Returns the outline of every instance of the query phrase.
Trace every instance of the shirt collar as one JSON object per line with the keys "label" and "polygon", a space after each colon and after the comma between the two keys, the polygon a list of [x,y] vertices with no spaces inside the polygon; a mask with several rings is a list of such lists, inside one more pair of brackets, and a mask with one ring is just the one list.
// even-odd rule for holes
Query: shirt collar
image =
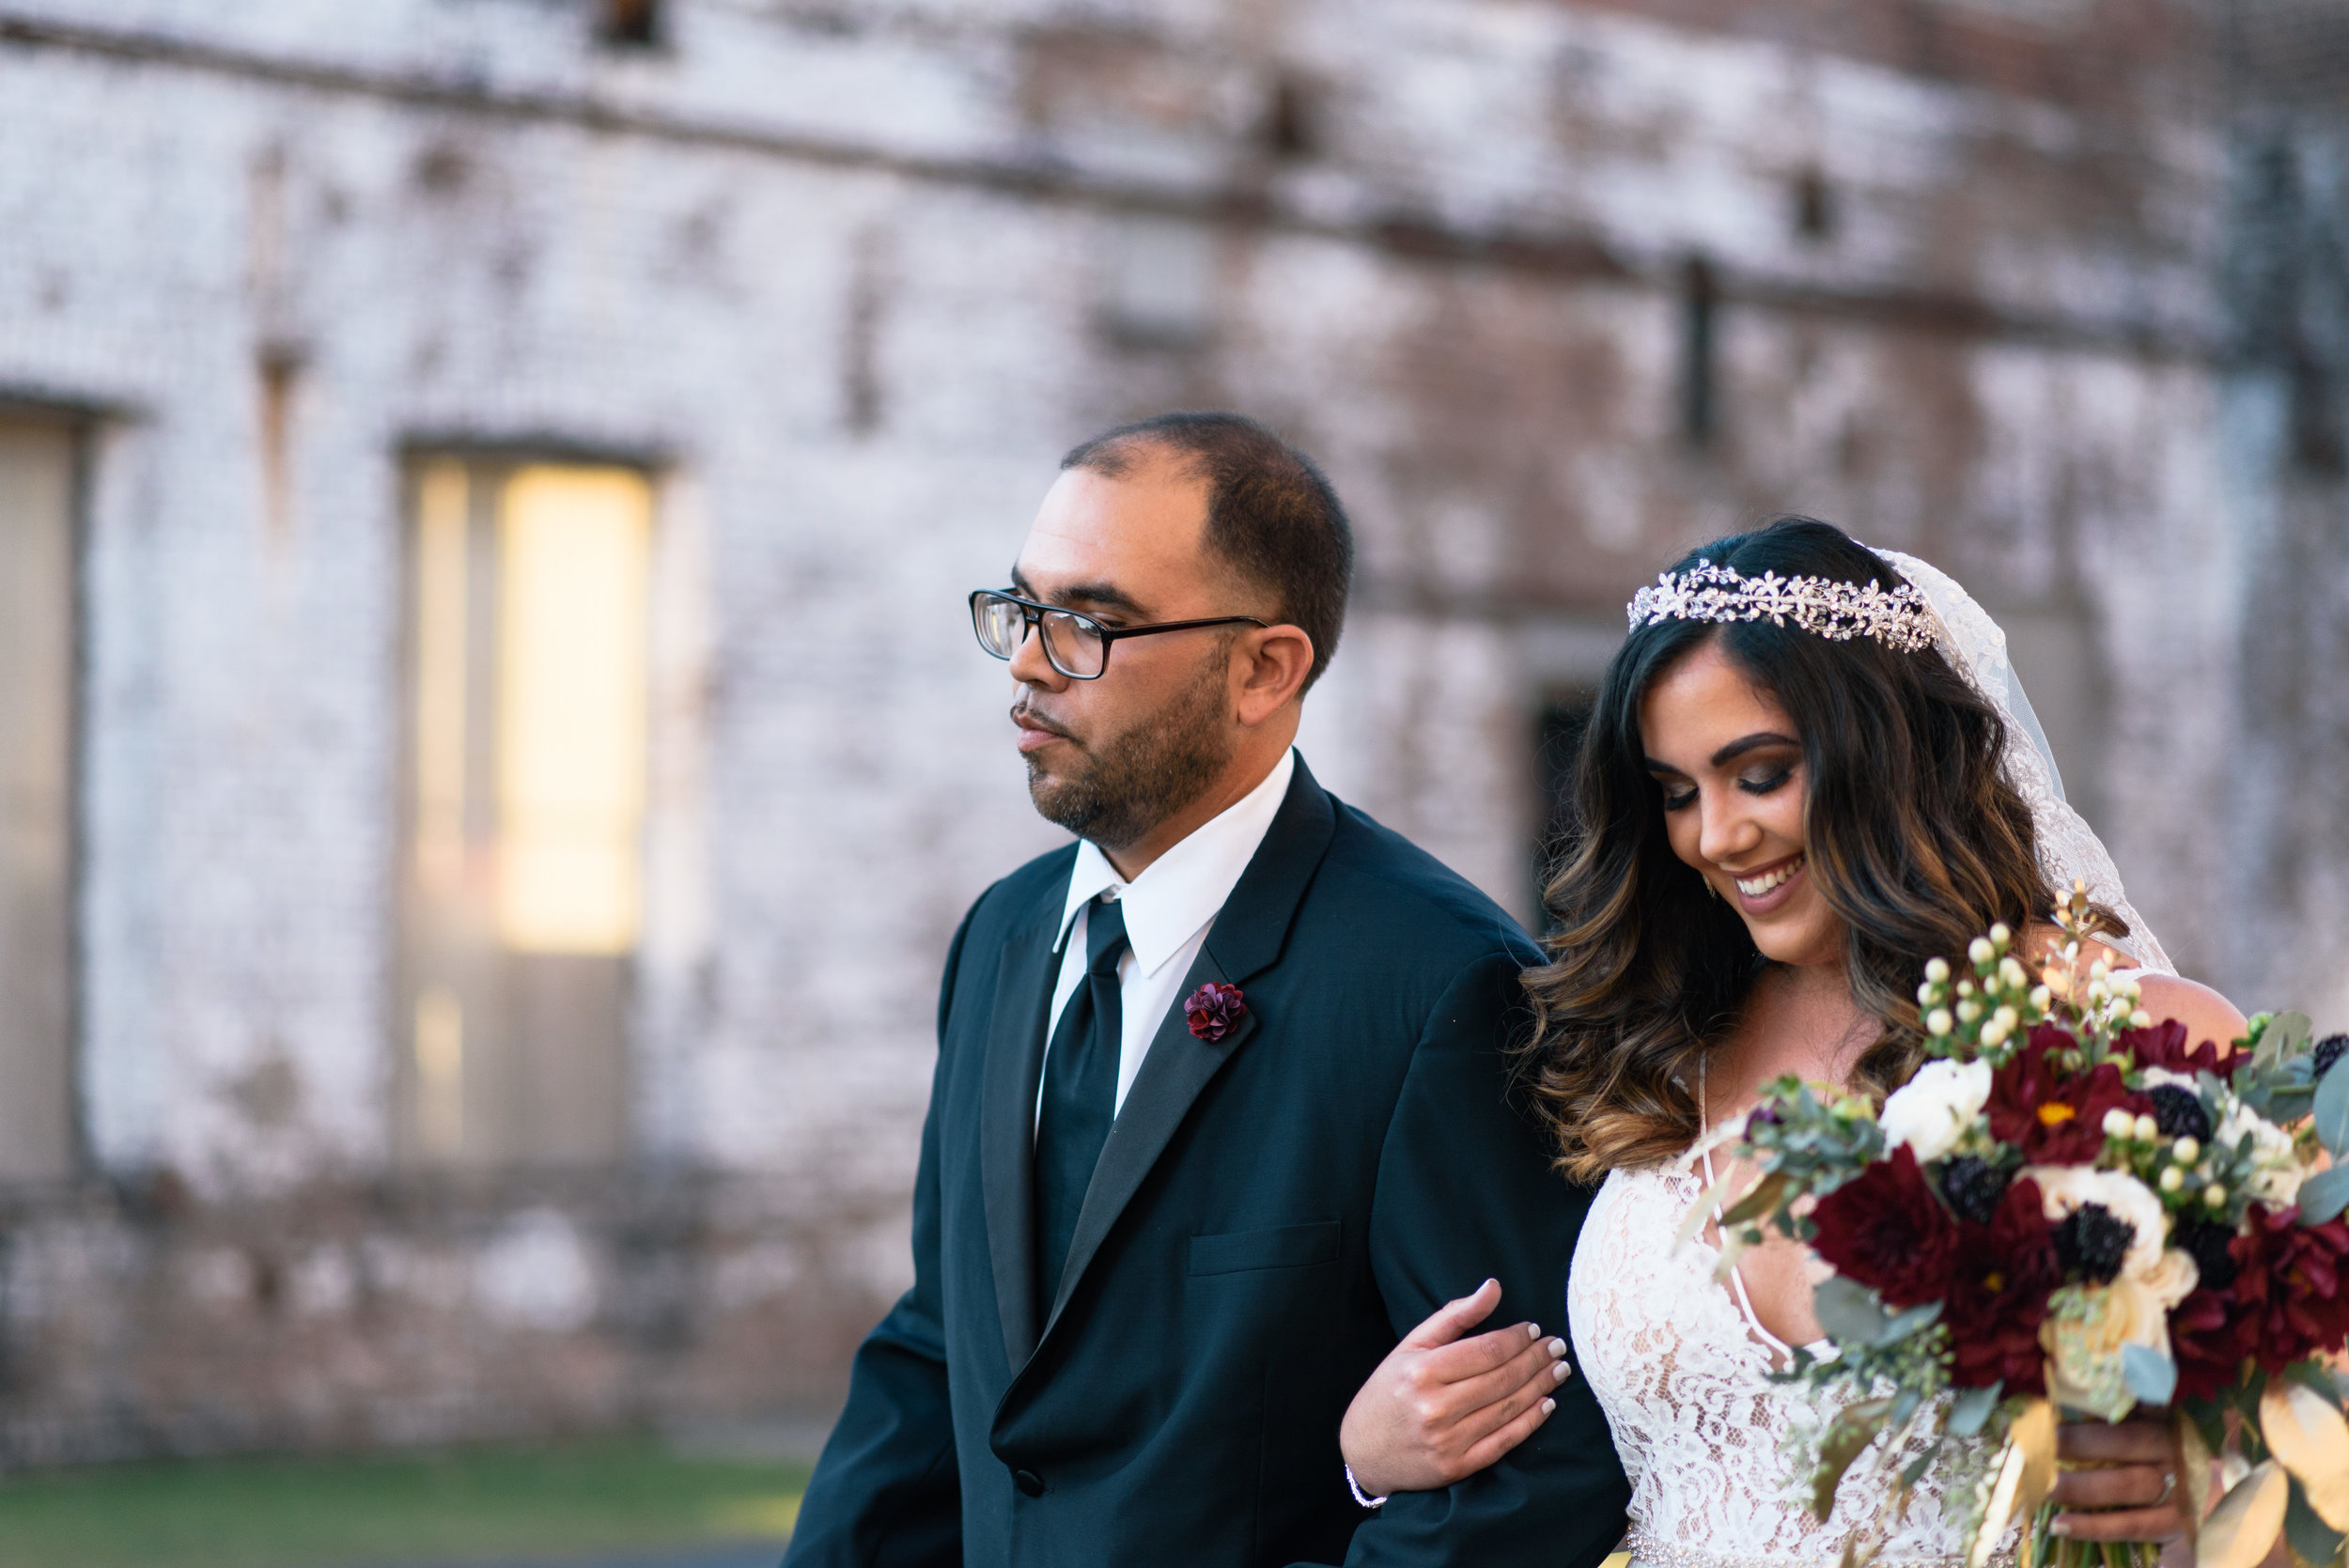
{"label": "shirt collar", "polygon": [[1165,852],[1130,883],[1124,882],[1107,858],[1090,840],[1079,843],[1055,948],[1066,942],[1077,916],[1093,898],[1113,890],[1125,910],[1128,937],[1141,974],[1152,974],[1175,956],[1217,914],[1254,855],[1286,795],[1295,769],[1294,749],[1283,753],[1279,762],[1252,790]]}

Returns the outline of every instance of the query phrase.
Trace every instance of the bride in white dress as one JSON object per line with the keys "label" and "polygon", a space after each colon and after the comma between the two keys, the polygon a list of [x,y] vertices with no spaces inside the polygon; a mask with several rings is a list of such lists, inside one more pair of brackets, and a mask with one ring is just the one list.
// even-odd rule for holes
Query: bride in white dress
{"label": "bride in white dress", "polygon": [[[1781,1073],[1887,1094],[1923,1060],[1914,986],[1928,957],[1954,955],[1997,920],[2042,939],[2056,890],[2082,877],[2109,920],[2111,961],[2139,967],[2146,1007],[2222,1042],[2242,1032],[2243,1017],[2214,991],[2180,979],[2126,899],[2105,849],[2068,804],[1993,621],[1950,579],[1912,557],[1870,551],[1824,523],[1789,520],[1696,551],[1632,605],[1633,633],[1608,670],[1577,768],[1579,842],[1548,888],[1553,963],[1527,976],[1541,1024],[1528,1060],[1531,1088],[1556,1135],[1566,1177],[1603,1184],[1583,1226],[1566,1291],[1572,1348],[1527,1324],[1463,1339],[1498,1303],[1490,1285],[1444,1308],[1405,1340],[1356,1398],[1341,1435],[1351,1483],[1364,1498],[1443,1485],[1493,1463],[1541,1425],[1575,1365],[1603,1410],[1630,1485],[1625,1547],[1637,1568],[1760,1568],[1839,1562],[1853,1545],[1886,1565],[1960,1564],[1967,1551],[1929,1469],[1904,1508],[1889,1508],[1890,1464],[1855,1466],[1826,1522],[1813,1517],[1791,1452],[1797,1429],[1826,1420],[1812,1389],[1768,1376],[1822,1334],[1810,1301],[1817,1266],[1802,1245],[1773,1237],[1720,1279],[1716,1228],[1675,1247],[1683,1218],[1716,1172],[1702,1135],[1746,1111]],[[2165,1424],[2066,1424],[2061,1453],[2104,1467],[2067,1469],[2058,1484],[2059,1531],[2088,1540],[2172,1540],[2181,1532]]]}

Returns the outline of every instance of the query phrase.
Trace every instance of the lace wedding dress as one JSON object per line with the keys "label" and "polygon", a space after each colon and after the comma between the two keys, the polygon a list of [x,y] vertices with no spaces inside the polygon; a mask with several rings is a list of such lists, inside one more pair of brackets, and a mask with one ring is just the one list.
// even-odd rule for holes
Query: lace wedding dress
{"label": "lace wedding dress", "polygon": [[[1886,1466],[1856,1465],[1825,1525],[1812,1516],[1798,1462],[1789,1452],[1801,1429],[1814,1429],[1836,1412],[1809,1386],[1771,1383],[1766,1375],[1788,1353],[1753,1316],[1735,1273],[1726,1283],[1715,1278],[1719,1253],[1699,1239],[1674,1247],[1680,1222],[1705,1185],[1688,1157],[1669,1168],[1610,1172],[1586,1218],[1569,1278],[1569,1317],[1579,1367],[1602,1407],[1631,1485],[1629,1551],[1635,1568],[1833,1568],[1853,1537],[1872,1532],[1884,1508]],[[1936,1474],[1926,1472],[1874,1560],[1886,1568],[1959,1568],[1967,1546],[1946,1514]]]}

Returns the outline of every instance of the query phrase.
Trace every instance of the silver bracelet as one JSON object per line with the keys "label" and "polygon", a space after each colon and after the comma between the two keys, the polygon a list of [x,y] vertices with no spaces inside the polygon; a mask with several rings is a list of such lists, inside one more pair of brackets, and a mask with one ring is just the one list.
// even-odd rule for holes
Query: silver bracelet
{"label": "silver bracelet", "polygon": [[1348,1464],[1344,1469],[1348,1489],[1357,1504],[1366,1510],[1378,1510],[1390,1499],[1388,1496],[1374,1497],[1366,1495],[1356,1479]]}

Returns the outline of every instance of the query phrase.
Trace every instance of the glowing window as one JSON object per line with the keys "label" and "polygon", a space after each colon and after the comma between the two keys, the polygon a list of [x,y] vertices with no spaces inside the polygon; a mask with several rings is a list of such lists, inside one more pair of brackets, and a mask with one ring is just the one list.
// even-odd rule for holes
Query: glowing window
{"label": "glowing window", "polygon": [[423,1163],[477,1165],[572,1165],[614,1159],[624,1149],[628,980],[641,920],[641,841],[645,814],[652,489],[644,474],[620,467],[428,458],[414,468],[410,621],[409,865],[402,1040],[408,1086],[403,1145]]}
{"label": "glowing window", "polygon": [[73,856],[77,431],[66,423],[0,416],[0,1180],[48,1181],[70,1174],[73,1160],[71,1074]]}

